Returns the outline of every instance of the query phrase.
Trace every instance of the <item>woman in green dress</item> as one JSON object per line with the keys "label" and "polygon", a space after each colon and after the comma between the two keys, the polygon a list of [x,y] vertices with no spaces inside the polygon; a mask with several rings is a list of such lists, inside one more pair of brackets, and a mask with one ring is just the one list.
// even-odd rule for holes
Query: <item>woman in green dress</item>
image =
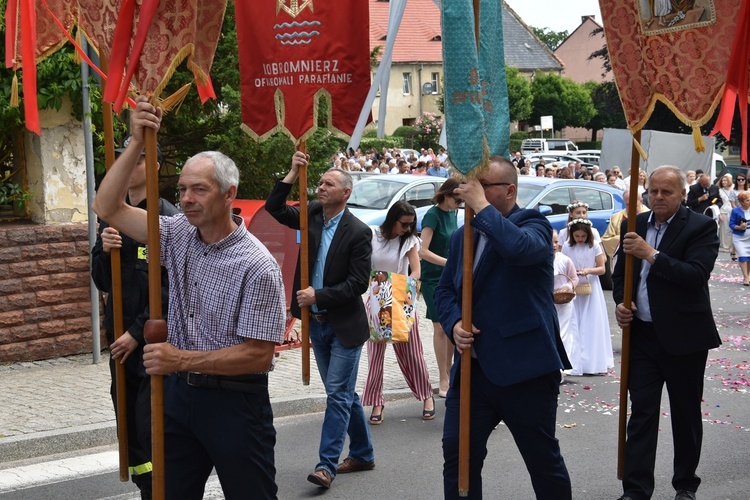
{"label": "woman in green dress", "polygon": [[422,241],[422,246],[419,252],[421,269],[421,291],[425,301],[427,312],[426,317],[432,321],[434,329],[433,342],[439,373],[439,396],[445,398],[449,385],[449,375],[453,359],[453,345],[444,332],[439,322],[439,316],[433,300],[434,292],[437,286],[448,255],[450,237],[457,228],[457,208],[463,202],[453,195],[453,190],[459,186],[459,182],[454,178],[448,178],[441,186],[432,201],[436,205],[429,209],[423,218],[421,235]]}

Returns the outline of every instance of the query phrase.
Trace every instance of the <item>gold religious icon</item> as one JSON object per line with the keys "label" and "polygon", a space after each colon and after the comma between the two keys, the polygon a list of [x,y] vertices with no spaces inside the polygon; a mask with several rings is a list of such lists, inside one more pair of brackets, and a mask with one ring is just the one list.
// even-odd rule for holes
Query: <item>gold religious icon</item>
{"label": "gold religious icon", "polygon": [[277,15],[282,9],[292,17],[296,18],[298,14],[306,8],[309,8],[311,12],[314,12],[313,0],[304,0],[300,2],[300,0],[277,0]]}

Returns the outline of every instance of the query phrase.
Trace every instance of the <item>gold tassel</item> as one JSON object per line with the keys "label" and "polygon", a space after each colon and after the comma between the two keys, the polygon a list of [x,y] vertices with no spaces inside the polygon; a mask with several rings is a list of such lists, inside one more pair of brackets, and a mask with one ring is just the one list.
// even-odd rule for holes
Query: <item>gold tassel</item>
{"label": "gold tassel", "polygon": [[175,113],[179,112],[179,108],[183,102],[189,91],[193,83],[188,83],[179,89],[171,95],[163,99],[160,99],[160,106],[164,112],[168,112],[176,107]]}
{"label": "gold tassel", "polygon": [[693,126],[692,133],[694,141],[695,151],[702,154],[706,150],[704,141],[703,141],[700,129],[698,126]]}
{"label": "gold tassel", "polygon": [[[78,50],[74,50],[74,61],[76,65],[80,65],[82,61],[81,55],[79,54]],[[81,30],[79,28],[76,33],[75,41],[79,48],[82,44],[81,34]]]}
{"label": "gold tassel", "polygon": [[15,108],[19,108],[19,94],[18,83],[17,72],[14,71],[11,88],[10,102],[10,106]]}
{"label": "gold tassel", "polygon": [[633,144],[638,153],[644,161],[648,161],[648,156],[646,152],[635,138],[633,138]]}

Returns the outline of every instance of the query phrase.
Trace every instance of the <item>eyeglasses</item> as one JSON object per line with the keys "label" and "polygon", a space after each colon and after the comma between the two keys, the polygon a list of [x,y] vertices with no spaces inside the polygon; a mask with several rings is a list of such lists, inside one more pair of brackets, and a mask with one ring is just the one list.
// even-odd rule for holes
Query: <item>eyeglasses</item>
{"label": "eyeglasses", "polygon": [[454,197],[453,198],[454,200],[457,205],[460,205],[464,203],[464,200],[460,198]]}
{"label": "eyeglasses", "polygon": [[397,220],[402,227],[406,228],[410,227],[414,227],[416,225],[416,221],[408,222],[406,222],[406,223],[400,220]]}
{"label": "eyeglasses", "polygon": [[489,187],[494,186],[508,186],[512,183],[502,182],[497,182],[495,183],[480,183],[483,188],[486,189]]}

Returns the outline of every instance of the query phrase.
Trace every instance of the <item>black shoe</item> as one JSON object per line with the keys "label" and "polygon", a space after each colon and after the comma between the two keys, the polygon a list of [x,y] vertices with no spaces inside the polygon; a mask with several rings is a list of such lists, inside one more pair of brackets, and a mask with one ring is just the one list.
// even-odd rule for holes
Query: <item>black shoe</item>
{"label": "black shoe", "polygon": [[675,500],[696,500],[696,493],[692,491],[686,490],[678,490],[676,496],[675,495]]}
{"label": "black shoe", "polygon": [[625,495],[624,495],[618,498],[620,499],[617,500],[633,500],[632,497]]}

